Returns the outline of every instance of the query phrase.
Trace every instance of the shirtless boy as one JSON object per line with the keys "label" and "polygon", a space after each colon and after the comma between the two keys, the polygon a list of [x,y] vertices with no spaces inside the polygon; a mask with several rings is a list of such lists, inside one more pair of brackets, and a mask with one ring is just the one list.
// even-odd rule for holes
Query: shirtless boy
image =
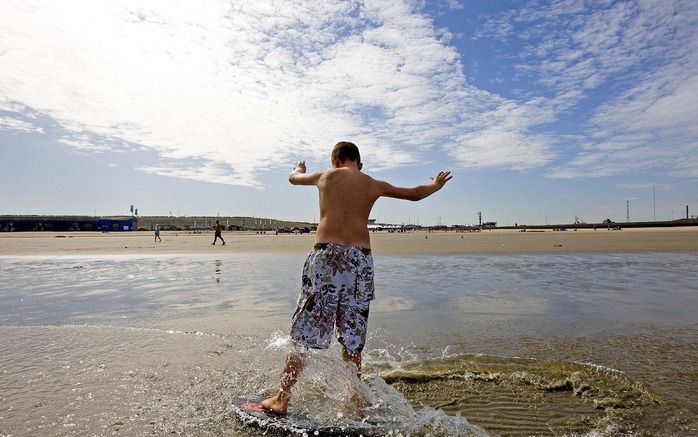
{"label": "shirtless boy", "polygon": [[305,161],[298,162],[289,176],[292,185],[316,185],[319,192],[320,218],[317,229],[315,246],[308,256],[303,269],[302,289],[292,323],[291,334],[296,350],[287,356],[279,392],[260,403],[261,407],[281,415],[286,414],[292,388],[303,368],[303,348],[325,349],[329,347],[333,331],[336,326],[339,341],[342,345],[342,359],[354,363],[359,373],[361,368],[361,354],[365,341],[370,301],[374,299],[373,267],[367,223],[372,207],[377,199],[382,196],[415,201],[423,199],[441,189],[451,178],[450,172],[439,172],[429,184],[408,188],[396,187],[386,182],[376,180],[361,172],[362,165],[358,148],[353,143],[339,142],[333,148],[331,156],[332,169],[306,174]]}

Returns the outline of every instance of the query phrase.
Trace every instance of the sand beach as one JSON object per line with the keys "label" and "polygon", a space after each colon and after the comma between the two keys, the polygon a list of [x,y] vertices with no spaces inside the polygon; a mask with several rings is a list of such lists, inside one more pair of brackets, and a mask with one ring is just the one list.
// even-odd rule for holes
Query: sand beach
{"label": "sand beach", "polygon": [[[560,231],[530,231],[498,230],[475,232],[433,232],[419,231],[404,233],[375,232],[371,234],[372,248],[375,254],[427,254],[438,255],[480,253],[513,253],[606,252],[668,251],[698,251],[698,227],[673,227],[669,228],[641,228],[618,231],[602,229],[596,230],[587,229]],[[29,255],[169,254],[186,253],[206,254],[235,253],[306,253],[316,240],[314,234],[258,234],[246,232],[227,232],[223,234],[227,242],[226,246],[212,246],[213,233],[193,233],[182,231],[161,232],[162,242],[155,242],[152,232],[139,231],[118,233],[80,232],[44,232],[0,233],[0,255],[24,256]]]}

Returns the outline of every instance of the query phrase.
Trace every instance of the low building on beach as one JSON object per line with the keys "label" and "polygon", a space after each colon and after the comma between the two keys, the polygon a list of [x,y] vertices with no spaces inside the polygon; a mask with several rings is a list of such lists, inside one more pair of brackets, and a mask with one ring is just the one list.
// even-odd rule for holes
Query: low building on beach
{"label": "low building on beach", "polygon": [[83,231],[100,231],[104,232],[121,231],[134,231],[137,227],[137,219],[134,217],[101,217],[79,216],[40,216],[36,215],[20,216],[0,216],[0,232],[21,232],[44,231],[60,232]]}

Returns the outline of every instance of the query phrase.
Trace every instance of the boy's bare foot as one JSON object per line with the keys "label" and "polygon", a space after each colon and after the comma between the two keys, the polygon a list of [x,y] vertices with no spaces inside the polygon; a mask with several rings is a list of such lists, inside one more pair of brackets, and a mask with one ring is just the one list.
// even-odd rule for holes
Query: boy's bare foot
{"label": "boy's bare foot", "polygon": [[266,410],[271,411],[276,414],[281,415],[286,415],[287,411],[287,408],[290,396],[282,392],[280,392],[275,395],[268,398],[261,402],[261,406]]}

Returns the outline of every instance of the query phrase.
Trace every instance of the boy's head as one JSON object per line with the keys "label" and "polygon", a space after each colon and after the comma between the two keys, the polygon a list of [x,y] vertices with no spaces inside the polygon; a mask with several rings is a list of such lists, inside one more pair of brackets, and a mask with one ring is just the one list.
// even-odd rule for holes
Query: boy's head
{"label": "boy's head", "polygon": [[359,150],[357,146],[351,142],[341,141],[336,144],[333,149],[331,155],[331,159],[334,166],[339,166],[335,164],[343,164],[348,161],[355,162],[360,170],[362,166]]}

